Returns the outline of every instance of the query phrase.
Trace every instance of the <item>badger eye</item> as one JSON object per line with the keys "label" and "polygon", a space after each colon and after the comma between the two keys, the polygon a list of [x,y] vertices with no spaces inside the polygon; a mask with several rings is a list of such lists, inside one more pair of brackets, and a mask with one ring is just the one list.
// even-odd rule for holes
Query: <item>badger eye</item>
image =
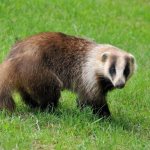
{"label": "badger eye", "polygon": [[129,65],[129,63],[127,63],[124,70],[124,76],[127,78],[130,72]]}
{"label": "badger eye", "polygon": [[114,76],[116,73],[115,64],[112,64],[110,68],[109,67],[109,72],[111,76]]}

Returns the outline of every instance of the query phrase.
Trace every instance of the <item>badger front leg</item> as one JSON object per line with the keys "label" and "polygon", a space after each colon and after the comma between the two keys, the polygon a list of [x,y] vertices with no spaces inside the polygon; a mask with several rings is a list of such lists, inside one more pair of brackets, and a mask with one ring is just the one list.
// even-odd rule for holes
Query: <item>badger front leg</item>
{"label": "badger front leg", "polygon": [[103,102],[99,103],[99,101],[95,101],[94,105],[93,103],[92,105],[93,113],[99,115],[101,117],[109,117],[111,115],[109,109],[108,105],[105,99]]}
{"label": "badger front leg", "polygon": [[80,96],[80,99],[77,99],[77,106],[82,109],[82,108],[86,106],[90,106],[92,108],[93,112],[93,114],[96,114],[100,117],[109,117],[111,115],[109,109],[105,96],[100,96],[97,98],[90,99],[86,98],[81,98]]}

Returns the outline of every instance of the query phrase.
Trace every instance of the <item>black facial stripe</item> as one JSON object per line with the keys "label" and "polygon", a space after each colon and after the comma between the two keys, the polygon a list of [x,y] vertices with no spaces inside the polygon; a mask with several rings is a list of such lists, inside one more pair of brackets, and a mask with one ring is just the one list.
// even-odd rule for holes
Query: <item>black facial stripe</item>
{"label": "black facial stripe", "polygon": [[115,66],[116,62],[113,62],[109,69],[109,72],[112,78],[116,73],[116,69]]}
{"label": "black facial stripe", "polygon": [[124,71],[124,76],[127,78],[130,72],[129,63],[127,61]]}

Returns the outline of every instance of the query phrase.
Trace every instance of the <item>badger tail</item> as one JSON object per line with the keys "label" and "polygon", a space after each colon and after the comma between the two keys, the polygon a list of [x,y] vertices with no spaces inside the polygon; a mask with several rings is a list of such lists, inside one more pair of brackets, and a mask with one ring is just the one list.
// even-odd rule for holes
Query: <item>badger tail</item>
{"label": "badger tail", "polygon": [[12,82],[13,76],[12,78],[10,73],[9,75],[9,69],[8,64],[4,62],[3,64],[0,64],[0,110],[6,109],[7,110],[12,112],[15,108],[15,103],[12,97]]}

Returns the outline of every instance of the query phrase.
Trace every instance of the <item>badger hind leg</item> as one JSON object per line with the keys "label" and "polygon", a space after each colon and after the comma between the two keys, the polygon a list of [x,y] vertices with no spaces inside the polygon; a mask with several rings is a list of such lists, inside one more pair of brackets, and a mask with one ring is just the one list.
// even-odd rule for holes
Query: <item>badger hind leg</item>
{"label": "badger hind leg", "polygon": [[50,71],[48,71],[48,73],[43,75],[43,78],[45,75],[45,79],[49,79],[45,81],[47,82],[45,84],[45,82],[41,84],[42,90],[42,92],[40,87],[38,94],[39,92],[39,96],[41,103],[41,108],[44,109],[48,107],[50,111],[51,110],[54,110],[58,105],[59,99],[61,95],[61,91],[63,84],[59,78],[55,75],[56,74]]}
{"label": "badger hind leg", "polygon": [[[35,101],[29,101],[32,102],[36,102],[38,103],[38,107],[42,110],[43,110],[47,109],[51,111],[58,106],[59,99],[61,94],[62,84],[62,83],[56,75],[48,69],[46,68],[41,68],[41,74],[37,74],[36,76],[36,81],[32,82],[32,84],[31,86],[29,85],[31,93],[32,93],[31,97],[34,98]],[[34,78],[30,80],[34,80],[35,78],[33,77]]]}
{"label": "badger hind leg", "polygon": [[51,83],[48,85],[46,85],[42,86],[43,90],[41,92],[41,89],[37,89],[37,91],[39,94],[38,93],[38,98],[40,102],[39,107],[42,109],[40,110],[44,110],[48,108],[51,112],[52,111],[58,106],[59,99],[61,94],[61,91],[58,85],[57,85],[52,82],[53,83]]}
{"label": "badger hind leg", "polygon": [[38,103],[34,100],[33,99],[29,93],[28,95],[28,91],[27,93],[23,88],[20,88],[19,91],[19,93],[22,99],[25,103],[27,105],[32,108],[34,108],[39,107]]}
{"label": "badger hind leg", "polygon": [[[40,85],[36,90],[32,96],[27,92],[23,89],[19,89],[19,93],[20,93],[22,99],[25,103],[27,105],[31,108],[38,108],[43,111],[48,108],[50,110],[54,110],[54,108],[58,106],[58,102],[60,97],[60,90],[54,85],[49,86],[51,85]],[[33,96],[34,98],[34,99],[32,98]]]}

